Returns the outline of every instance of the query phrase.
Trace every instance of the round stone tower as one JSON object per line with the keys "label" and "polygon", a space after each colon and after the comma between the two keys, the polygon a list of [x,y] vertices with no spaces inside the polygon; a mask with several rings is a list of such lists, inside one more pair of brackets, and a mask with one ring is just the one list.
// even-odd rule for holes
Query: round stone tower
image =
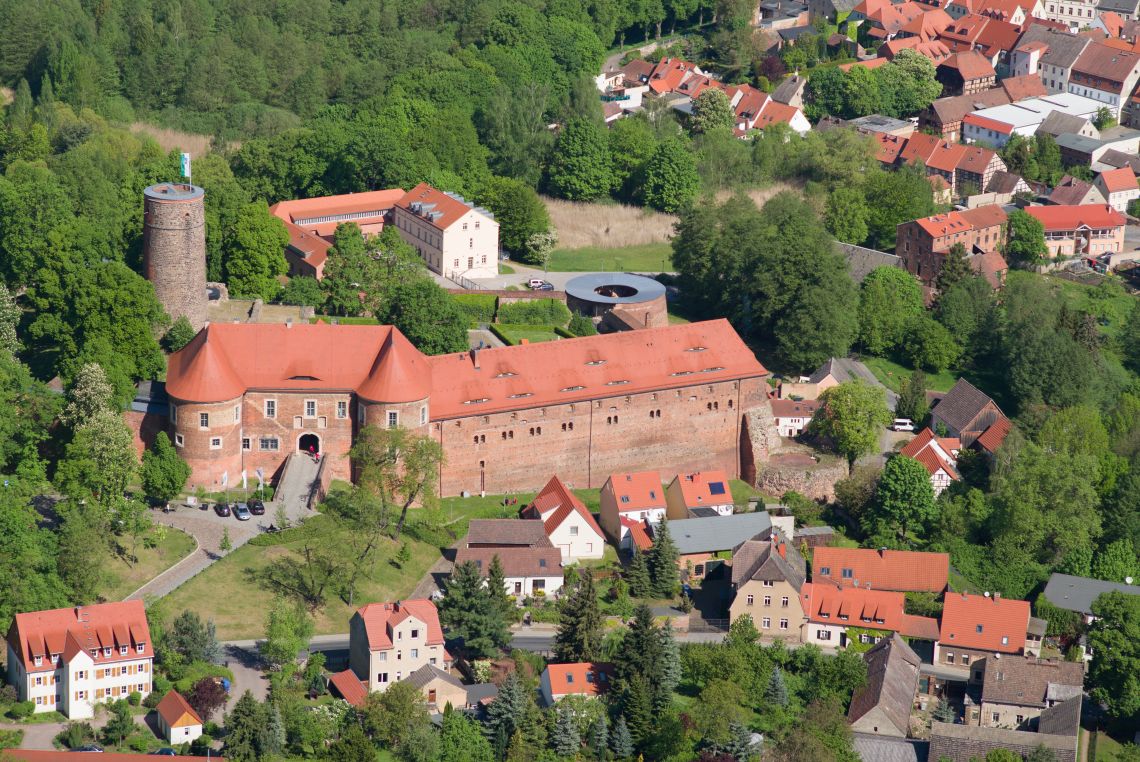
{"label": "round stone tower", "polygon": [[158,299],[173,321],[184,315],[196,331],[207,323],[206,262],[204,206],[204,189],[187,183],[161,183],[145,188],[144,193],[144,273],[154,286]]}

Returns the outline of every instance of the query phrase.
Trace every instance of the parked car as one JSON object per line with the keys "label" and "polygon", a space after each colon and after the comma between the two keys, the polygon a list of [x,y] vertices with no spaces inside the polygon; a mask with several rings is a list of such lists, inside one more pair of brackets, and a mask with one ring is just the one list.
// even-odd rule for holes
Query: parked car
{"label": "parked car", "polygon": [[74,752],[92,752],[103,753],[104,749],[100,746],[96,744],[90,744],[88,745],[82,746],[72,750]]}
{"label": "parked car", "polygon": [[231,513],[231,509],[228,504],[223,502],[218,502],[214,507],[215,513],[220,517],[228,517]]}
{"label": "parked car", "polygon": [[172,748],[166,747],[152,752],[148,755],[157,756],[177,756],[177,752]]}
{"label": "parked car", "polygon": [[263,501],[257,499],[248,501],[248,506],[250,513],[256,516],[260,516],[265,514],[265,507]]}
{"label": "parked car", "polygon": [[546,291],[551,291],[555,290],[554,285],[548,282],[544,282],[533,290]]}
{"label": "parked car", "polygon": [[248,506],[244,503],[236,503],[233,512],[236,519],[240,521],[248,521],[252,517]]}
{"label": "parked car", "polygon": [[205,511],[210,509],[210,505],[207,501],[203,500],[198,503],[199,509]]}
{"label": "parked car", "polygon": [[912,420],[907,418],[895,418],[890,426],[890,429],[897,432],[914,432],[914,425]]}
{"label": "parked car", "polygon": [[530,278],[527,284],[530,289],[536,289],[543,285],[546,282],[540,278]]}

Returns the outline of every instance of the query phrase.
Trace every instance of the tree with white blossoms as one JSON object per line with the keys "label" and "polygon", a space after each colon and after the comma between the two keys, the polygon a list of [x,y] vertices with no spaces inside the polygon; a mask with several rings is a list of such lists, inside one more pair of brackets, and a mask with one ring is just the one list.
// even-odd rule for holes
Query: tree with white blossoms
{"label": "tree with white blossoms", "polygon": [[548,231],[533,234],[526,240],[526,247],[529,254],[529,261],[543,264],[544,270],[548,267],[550,256],[558,241],[558,233],[552,229]]}
{"label": "tree with white blossoms", "polygon": [[5,284],[0,283],[0,349],[6,350],[13,355],[19,350],[20,344],[17,333],[17,328],[22,312],[8,288]]}
{"label": "tree with white blossoms", "polygon": [[115,394],[114,389],[101,366],[95,363],[87,363],[81,367],[66,395],[66,404],[60,416],[62,422],[77,430],[93,419],[97,414],[111,410]]}

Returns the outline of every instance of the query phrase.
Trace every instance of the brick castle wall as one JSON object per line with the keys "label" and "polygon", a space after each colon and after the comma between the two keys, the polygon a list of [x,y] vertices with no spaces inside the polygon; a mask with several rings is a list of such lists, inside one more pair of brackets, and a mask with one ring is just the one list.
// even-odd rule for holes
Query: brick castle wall
{"label": "brick castle wall", "polygon": [[184,315],[197,331],[207,322],[205,226],[204,213],[204,192],[195,186],[184,184],[160,184],[144,189],[144,238],[143,249],[145,277],[154,285],[157,298],[173,321]]}

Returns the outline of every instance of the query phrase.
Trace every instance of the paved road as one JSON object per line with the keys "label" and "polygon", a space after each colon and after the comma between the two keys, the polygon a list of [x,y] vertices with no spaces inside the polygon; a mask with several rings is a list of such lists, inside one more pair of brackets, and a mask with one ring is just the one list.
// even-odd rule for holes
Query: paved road
{"label": "paved road", "polygon": [[[512,286],[524,287],[528,280],[532,278],[541,278],[551,283],[558,290],[564,290],[567,282],[573,278],[584,275],[593,274],[588,272],[573,272],[553,271],[545,273],[541,268],[534,268],[511,261],[509,264],[516,272],[512,274],[494,276],[490,278],[480,278],[476,282],[484,288],[492,290],[502,290]],[[458,284],[433,272],[433,278],[442,286],[450,289],[459,288]],[[651,277],[657,275],[658,271],[640,273]]]}
{"label": "paved road", "polygon": [[283,477],[277,488],[276,497],[284,507],[290,522],[298,523],[313,512],[308,507],[308,500],[319,473],[319,463],[307,454],[299,452],[291,455]]}
{"label": "paved road", "polygon": [[[37,750],[54,750],[53,740],[70,723],[38,723],[34,724],[0,723],[0,730],[23,730],[23,738],[19,748]],[[110,717],[104,712],[90,720],[85,720],[97,730],[104,726]],[[147,715],[135,715],[134,719],[135,723],[153,732],[157,729],[147,721]]]}
{"label": "paved road", "polygon": [[836,365],[846,373],[849,379],[860,378],[875,386],[879,386],[884,389],[890,409],[894,410],[898,400],[898,395],[883,385],[864,363],[852,358],[836,358]]}

